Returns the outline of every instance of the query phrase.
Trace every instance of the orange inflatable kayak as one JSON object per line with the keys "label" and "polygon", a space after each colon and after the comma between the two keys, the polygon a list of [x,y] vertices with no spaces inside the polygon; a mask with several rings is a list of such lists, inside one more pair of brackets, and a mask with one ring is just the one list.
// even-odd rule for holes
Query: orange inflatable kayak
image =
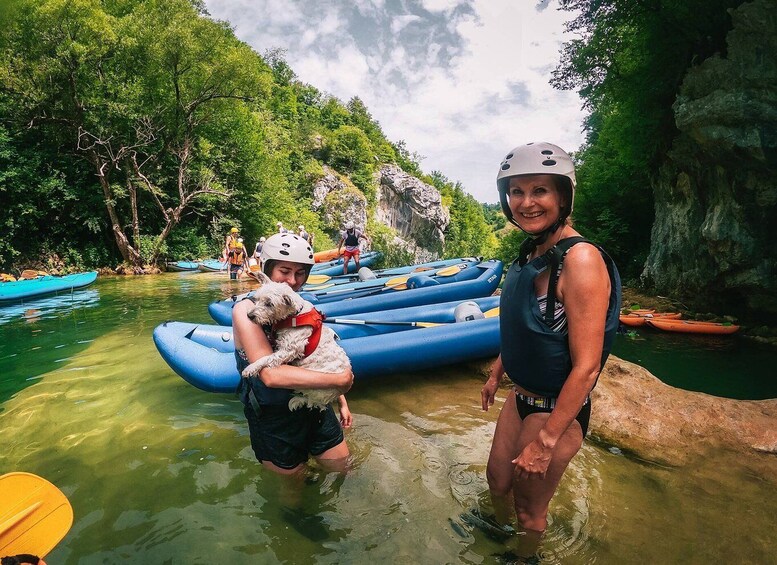
{"label": "orange inflatable kayak", "polygon": [[625,315],[621,314],[619,317],[619,320],[623,325],[631,327],[639,327],[645,325],[647,319],[643,316],[635,315]]}
{"label": "orange inflatable kayak", "polygon": [[680,313],[656,313],[652,312],[646,313],[636,313],[634,310],[626,314],[621,314],[619,317],[620,322],[626,326],[635,327],[643,326],[648,319],[679,319],[682,314]]}
{"label": "orange inflatable kayak", "polygon": [[341,255],[342,251],[338,252],[337,248],[318,252],[314,252],[314,259],[315,263],[320,263],[330,261],[337,258]]}
{"label": "orange inflatable kayak", "polygon": [[721,323],[697,321],[673,319],[653,318],[648,318],[646,321],[648,325],[666,331],[684,333],[713,334],[723,335],[724,334],[732,334],[739,330],[740,326],[727,323]]}

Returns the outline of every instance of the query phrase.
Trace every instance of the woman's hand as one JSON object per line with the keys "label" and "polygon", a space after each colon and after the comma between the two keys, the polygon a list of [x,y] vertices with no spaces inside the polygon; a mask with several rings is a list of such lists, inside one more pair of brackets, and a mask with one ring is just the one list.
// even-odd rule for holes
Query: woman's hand
{"label": "woman's hand", "polygon": [[543,445],[539,437],[528,444],[516,459],[511,462],[516,465],[516,472],[519,479],[528,479],[537,478],[544,479],[552,456],[552,449]]}
{"label": "woman's hand", "polygon": [[341,396],[339,400],[339,407],[340,421],[341,425],[344,429],[348,429],[352,426],[353,420],[352,415],[350,411],[344,396]]}
{"label": "woman's hand", "polygon": [[484,384],[481,390],[481,396],[482,408],[484,411],[488,411],[489,407],[494,404],[496,392],[499,386],[499,378],[492,375]]}
{"label": "woman's hand", "polygon": [[496,392],[499,386],[499,381],[504,373],[504,369],[500,354],[492,365],[489,371],[489,378],[483,386],[481,390],[481,396],[482,408],[485,412],[494,402]]}

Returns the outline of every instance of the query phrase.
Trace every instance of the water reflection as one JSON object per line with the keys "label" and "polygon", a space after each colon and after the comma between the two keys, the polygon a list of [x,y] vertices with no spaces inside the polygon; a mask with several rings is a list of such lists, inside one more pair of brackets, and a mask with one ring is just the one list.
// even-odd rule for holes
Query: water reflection
{"label": "water reflection", "polygon": [[[0,387],[11,380],[25,383],[0,399],[0,472],[23,469],[46,477],[62,488],[73,504],[76,519],[71,532],[46,561],[69,564],[137,563],[355,563],[384,561],[394,563],[497,563],[508,547],[460,519],[471,508],[488,508],[485,465],[503,390],[490,413],[480,411],[480,377],[473,367],[443,368],[431,374],[402,375],[358,384],[348,396],[356,422],[346,435],[354,463],[346,477],[312,466],[301,485],[297,504],[285,499],[283,478],[263,470],[253,457],[240,403],[232,396],[201,393],[172,373],[157,355],[150,336],[154,327],[166,319],[209,322],[206,307],[226,286],[216,274],[98,280],[101,307],[80,309],[30,325],[17,318],[5,324],[0,349]],[[573,461],[551,505],[550,524],[539,551],[547,563],[700,562],[717,561],[768,562],[777,549],[772,533],[777,507],[773,493],[774,461],[756,472],[740,457],[723,453],[682,470],[644,465],[588,441]],[[747,530],[739,528],[741,514],[730,509],[739,507],[746,514]]]}
{"label": "water reflection", "polygon": [[98,306],[100,297],[98,291],[92,288],[84,290],[78,290],[63,294],[26,301],[16,304],[4,305],[0,307],[0,325],[13,320],[23,319],[29,323],[34,323],[42,319],[54,318],[77,308],[86,308]]}

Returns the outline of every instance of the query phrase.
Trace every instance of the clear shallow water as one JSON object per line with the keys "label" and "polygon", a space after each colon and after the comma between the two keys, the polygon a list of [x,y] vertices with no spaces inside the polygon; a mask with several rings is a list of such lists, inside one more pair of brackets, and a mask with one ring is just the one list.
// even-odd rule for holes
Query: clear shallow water
{"label": "clear shallow water", "polygon": [[[263,470],[253,457],[240,404],[230,395],[207,394],[192,388],[168,369],[154,348],[150,333],[159,322],[172,319],[210,323],[206,308],[208,301],[246,289],[218,274],[187,274],[101,279],[89,290],[91,298],[46,308],[28,308],[0,320],[0,473],[22,470],[42,475],[61,487],[73,504],[76,522],[68,535],[46,560],[51,564],[144,563],[363,563],[368,561],[400,563],[494,563],[506,548],[462,521],[459,514],[486,501],[485,463],[498,410],[483,413],[478,407],[481,378],[473,367],[444,368],[432,375],[406,375],[358,383],[347,397],[356,421],[346,437],[354,457],[353,470],[344,477],[313,467],[302,485],[291,490],[280,478]],[[589,441],[573,462],[551,506],[551,523],[540,550],[545,563],[707,562],[774,562],[777,544],[772,531],[777,515],[774,485],[759,477],[776,476],[773,458],[758,463],[773,474],[753,472],[740,455],[721,455],[681,469],[666,469],[626,458]]]}

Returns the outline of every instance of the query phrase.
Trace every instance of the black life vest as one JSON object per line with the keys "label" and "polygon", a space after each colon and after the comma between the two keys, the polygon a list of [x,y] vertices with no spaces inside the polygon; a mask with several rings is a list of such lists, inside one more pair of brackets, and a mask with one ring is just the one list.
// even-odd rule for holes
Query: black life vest
{"label": "black life vest", "polygon": [[354,247],[358,246],[360,232],[359,234],[354,228],[353,232],[346,230],[345,240],[344,242],[347,247]]}
{"label": "black life vest", "polygon": [[[619,325],[619,312],[621,301],[621,282],[617,268],[611,258],[601,247],[581,237],[572,237],[561,240],[544,254],[521,266],[517,259],[509,268],[504,283],[500,301],[500,320],[501,354],[505,371],[512,381],[533,394],[552,397],[558,396],[572,368],[567,332],[554,332],[545,319],[552,318],[555,310],[556,292],[560,266],[566,254],[573,245],[583,242],[596,246],[602,254],[610,276],[611,290],[606,320],[600,370],[608,357]],[[540,313],[534,285],[535,278],[547,268],[551,268],[548,292],[546,315]]]}

